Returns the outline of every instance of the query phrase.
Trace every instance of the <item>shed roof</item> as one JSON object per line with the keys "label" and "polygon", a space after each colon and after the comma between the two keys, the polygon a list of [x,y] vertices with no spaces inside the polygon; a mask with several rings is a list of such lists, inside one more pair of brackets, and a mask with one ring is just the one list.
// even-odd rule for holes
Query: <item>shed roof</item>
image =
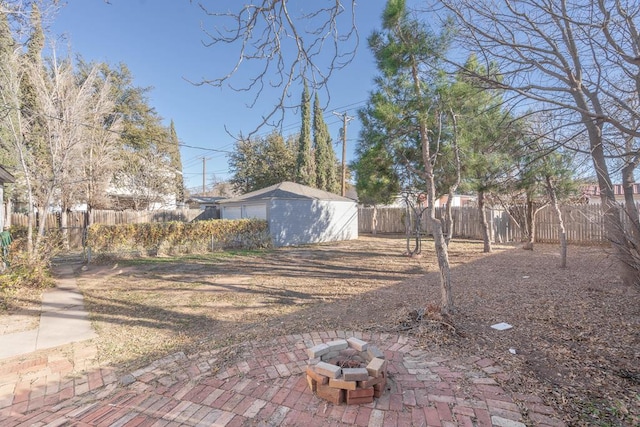
{"label": "shed roof", "polygon": [[0,167],[0,183],[4,184],[5,183],[11,183],[15,182],[15,177],[5,169],[1,166]]}
{"label": "shed roof", "polygon": [[218,203],[223,204],[238,202],[244,202],[277,199],[298,199],[340,201],[346,201],[353,202],[353,200],[342,196],[318,189],[291,182],[286,181],[236,197],[219,201]]}

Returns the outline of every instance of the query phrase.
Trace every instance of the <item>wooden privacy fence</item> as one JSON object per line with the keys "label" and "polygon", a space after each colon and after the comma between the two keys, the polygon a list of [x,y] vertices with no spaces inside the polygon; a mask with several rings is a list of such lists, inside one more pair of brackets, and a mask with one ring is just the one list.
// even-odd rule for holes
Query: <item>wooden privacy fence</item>
{"label": "wooden privacy fence", "polygon": [[[118,224],[181,221],[191,221],[195,219],[210,219],[205,217],[207,212],[199,209],[178,209],[180,210],[162,211],[123,211],[95,210],[90,213],[90,222],[92,223],[113,225]],[[69,212],[67,218],[67,228],[84,228],[86,225],[87,216],[85,212]],[[60,213],[47,213],[47,228],[52,229],[60,228],[61,224]],[[27,226],[28,222],[28,218],[26,214],[16,213],[11,213],[11,224],[17,226]]]}
{"label": "wooden privacy fence", "polygon": [[[561,206],[567,233],[568,242],[580,244],[603,243],[607,241],[604,229],[604,221],[600,205]],[[91,223],[113,225],[118,224],[181,221],[189,221],[215,218],[214,210],[186,209],[168,211],[116,211],[96,210],[91,212]],[[514,220],[502,209],[487,209],[487,216],[494,242],[521,242],[523,234]],[[483,239],[477,207],[456,207],[452,209],[453,223],[453,236],[459,238]],[[399,207],[377,208],[375,229],[377,233],[405,233],[406,209]],[[553,209],[548,205],[536,215],[536,242],[554,243],[558,242],[558,219]],[[80,248],[87,218],[85,212],[70,212],[68,216],[66,230],[72,248]],[[362,207],[359,210],[359,233],[370,233],[374,232],[374,208]],[[47,219],[47,229],[61,229],[60,214],[49,213]],[[27,226],[27,214],[12,213],[11,224],[18,226]],[[425,213],[422,219],[422,229],[427,235],[431,232]],[[626,227],[630,227],[630,219],[621,211],[621,217]],[[444,208],[438,208],[435,215],[440,218],[444,215]]]}
{"label": "wooden privacy fence", "polygon": [[[482,232],[477,208],[457,207],[452,209],[453,225],[453,236],[459,238],[482,239]],[[517,241],[521,240],[521,232],[514,220],[502,209],[488,209],[487,214],[493,241],[502,242]],[[405,225],[407,214],[405,208],[395,207],[388,208],[377,208],[375,229],[377,233],[406,233]],[[359,209],[359,231],[363,233],[372,233],[374,229],[374,208],[363,207]],[[427,234],[431,234],[431,228],[427,220],[426,210],[421,221],[421,229]],[[444,208],[436,208],[436,217],[440,218],[444,217]]]}
{"label": "wooden privacy fence", "polygon": [[[581,244],[603,243],[607,242],[604,226],[604,218],[600,205],[582,205],[578,206],[561,206],[568,243]],[[492,233],[492,240],[496,242],[504,242],[521,241],[523,234],[514,220],[502,209],[487,209],[487,217]],[[451,209],[454,223],[453,236],[460,238],[482,239],[482,231],[480,226],[478,209],[474,207],[457,207]],[[559,239],[557,215],[551,206],[547,206],[536,214],[535,235],[535,241],[547,243],[558,243]],[[406,208],[394,207],[392,208],[377,208],[376,233],[405,233]],[[373,208],[359,208],[359,230],[363,233],[373,233]],[[630,229],[631,222],[627,215],[621,209],[621,218],[624,226]],[[422,229],[427,233],[431,232],[425,216],[422,221]],[[441,218],[444,213],[444,209],[439,207],[436,211],[436,217]]]}

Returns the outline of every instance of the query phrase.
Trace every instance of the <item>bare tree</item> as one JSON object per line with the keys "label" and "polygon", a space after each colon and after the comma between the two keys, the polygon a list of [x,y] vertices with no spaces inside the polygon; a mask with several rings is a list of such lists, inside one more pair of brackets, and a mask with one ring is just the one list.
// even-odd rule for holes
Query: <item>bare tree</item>
{"label": "bare tree", "polygon": [[112,86],[107,76],[100,77],[96,66],[89,71],[84,84],[93,85],[91,108],[84,117],[85,126],[83,130],[85,140],[81,152],[83,168],[82,172],[81,191],[82,199],[87,205],[88,214],[93,208],[105,208],[109,201],[107,191],[112,182],[116,170],[119,170],[121,163],[119,156],[120,152],[120,133],[122,129],[122,118],[115,112],[115,101],[113,97]]}
{"label": "bare tree", "polygon": [[[327,103],[329,99],[327,84],[333,73],[349,64],[354,57],[358,43],[358,34],[355,21],[355,0],[322,2],[322,4],[296,0],[259,0],[240,4],[236,11],[223,11],[223,6],[195,2],[214,23],[213,27],[203,26],[206,37],[203,43],[208,47],[232,46],[236,53],[227,72],[221,76],[196,82],[197,85],[227,86],[237,91],[251,93],[251,99],[247,106],[253,107],[265,88],[279,88],[274,107],[264,115],[258,126],[281,124],[286,110],[298,106],[287,106],[286,102],[293,83],[309,82],[312,90],[325,90]],[[235,76],[243,73],[245,67],[257,70],[248,77],[240,77],[237,85]]]}
{"label": "bare tree", "polygon": [[[590,152],[600,189],[607,233],[621,260],[623,280],[627,283],[636,283],[640,280],[635,269],[629,267],[632,255],[640,245],[625,233],[620,218],[620,207],[616,202],[607,158],[615,153],[624,152],[633,157],[638,155],[640,130],[637,125],[639,112],[634,107],[640,93],[640,39],[637,24],[640,17],[640,4],[621,0],[575,1],[557,0],[492,1],[486,0],[439,0],[461,29],[459,40],[465,48],[475,52],[488,64],[496,64],[501,73],[499,78],[475,75],[493,87],[499,87],[530,103],[543,103],[565,113],[567,119],[581,124],[588,137],[589,146],[582,149]],[[615,131],[635,138],[634,147],[624,147],[624,143],[605,137]]]}
{"label": "bare tree", "polygon": [[[46,226],[46,215],[41,215],[38,230],[34,239],[35,207],[42,214],[55,204],[63,209],[62,221],[63,231],[66,224],[66,211],[71,205],[90,201],[90,193],[85,186],[94,187],[96,193],[105,191],[103,186],[94,185],[98,174],[110,175],[110,159],[114,156],[107,147],[116,139],[119,120],[113,116],[113,102],[109,82],[99,76],[95,69],[81,78],[76,74],[69,57],[59,62],[52,47],[53,57],[46,65],[41,58],[44,41],[41,23],[40,7],[30,7],[31,2],[11,1],[0,5],[0,16],[3,20],[0,35],[0,99],[1,103],[0,130],[2,149],[10,152],[15,159],[7,159],[17,170],[18,184],[24,189],[29,212],[27,247],[30,258],[37,261]],[[55,9],[55,2],[39,2],[38,6],[47,8],[46,17]],[[94,163],[85,161],[95,153]]]}

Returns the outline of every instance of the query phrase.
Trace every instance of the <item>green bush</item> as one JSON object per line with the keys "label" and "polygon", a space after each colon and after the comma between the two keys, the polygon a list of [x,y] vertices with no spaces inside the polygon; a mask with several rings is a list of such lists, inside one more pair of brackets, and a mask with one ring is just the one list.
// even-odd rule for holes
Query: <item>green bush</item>
{"label": "green bush", "polygon": [[139,256],[172,255],[191,253],[201,253],[214,250],[221,250],[232,248],[254,249],[269,247],[271,243],[268,233],[267,222],[263,220],[244,220],[215,220],[197,221],[189,223],[178,222],[108,225],[100,224],[95,224],[89,227],[87,238],[87,245],[90,249],[93,257],[108,256],[115,255],[119,257],[128,255]]}

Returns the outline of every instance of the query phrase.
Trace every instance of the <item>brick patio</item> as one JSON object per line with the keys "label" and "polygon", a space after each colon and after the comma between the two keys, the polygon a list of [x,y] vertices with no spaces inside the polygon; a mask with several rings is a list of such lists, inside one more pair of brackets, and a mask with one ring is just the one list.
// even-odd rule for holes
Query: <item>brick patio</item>
{"label": "brick patio", "polygon": [[[254,425],[261,426],[296,425],[314,426],[337,425],[386,426],[525,426],[564,426],[557,414],[536,395],[510,395],[499,385],[510,377],[491,360],[476,357],[465,360],[454,360],[435,356],[418,348],[414,340],[405,336],[338,331],[328,331],[282,337],[266,342],[247,342],[233,348],[238,356],[222,364],[228,349],[189,355],[176,353],[118,378],[112,369],[95,362],[95,347],[87,341],[0,362],[0,425],[5,426],[230,426]],[[305,373],[308,359],[307,348],[336,339],[356,337],[373,343],[383,351],[388,364],[387,391],[372,404],[336,406],[314,395],[308,387]]]}

